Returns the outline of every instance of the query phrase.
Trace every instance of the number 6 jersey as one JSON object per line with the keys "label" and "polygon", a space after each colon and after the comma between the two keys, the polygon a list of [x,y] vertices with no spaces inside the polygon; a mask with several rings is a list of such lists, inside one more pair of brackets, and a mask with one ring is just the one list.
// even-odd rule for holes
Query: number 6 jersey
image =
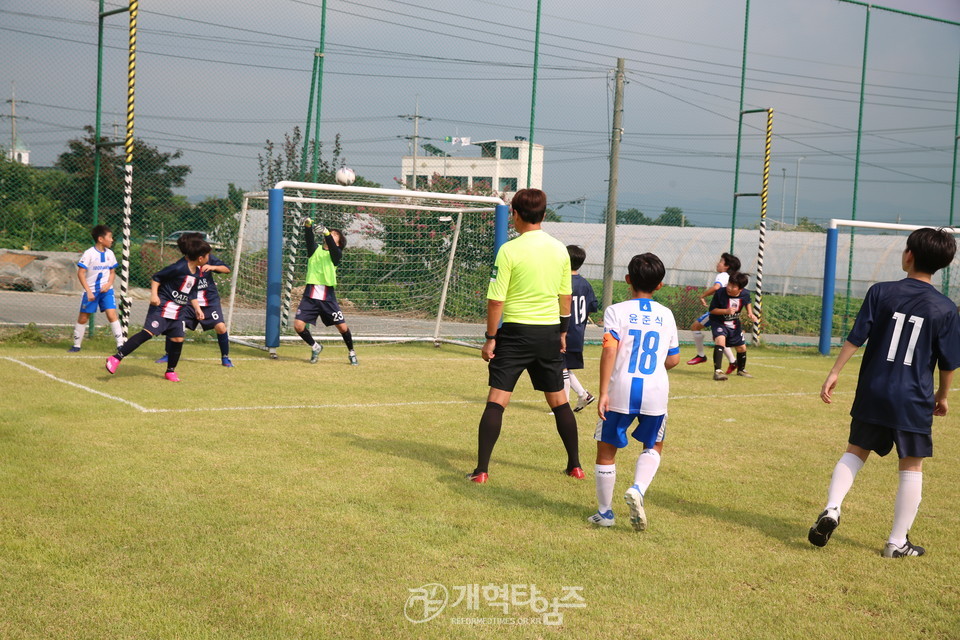
{"label": "number 6 jersey", "polygon": [[955,304],[930,284],[913,278],[906,278],[898,281],[877,283],[870,287],[846,341],[858,347],[867,342],[860,368],[856,394],[850,415],[859,420],[909,432],[930,433],[935,405],[933,372],[936,365],[942,370],[953,370],[960,367],[960,318]]}
{"label": "number 6 jersey", "polygon": [[609,410],[624,414],[662,415],[666,413],[669,389],[669,382],[664,363],[667,356],[680,353],[676,323],[672,312],[663,305],[648,298],[640,298],[626,301],[609,306],[604,313],[604,331],[618,341],[615,363],[609,386]]}

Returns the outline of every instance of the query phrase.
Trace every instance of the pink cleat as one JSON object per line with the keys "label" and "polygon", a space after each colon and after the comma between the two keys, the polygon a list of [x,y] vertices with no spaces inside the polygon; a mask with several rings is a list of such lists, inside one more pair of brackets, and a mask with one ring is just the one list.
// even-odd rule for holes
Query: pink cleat
{"label": "pink cleat", "polygon": [[120,364],[120,360],[114,356],[111,356],[106,359],[105,365],[106,369],[110,374],[114,374]]}
{"label": "pink cleat", "polygon": [[182,382],[175,371],[166,372],[164,377],[169,381],[174,382]]}

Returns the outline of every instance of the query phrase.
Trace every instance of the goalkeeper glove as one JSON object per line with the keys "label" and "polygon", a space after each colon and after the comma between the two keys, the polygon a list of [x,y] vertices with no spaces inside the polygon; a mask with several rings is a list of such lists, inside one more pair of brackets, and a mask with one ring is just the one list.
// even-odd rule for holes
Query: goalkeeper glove
{"label": "goalkeeper glove", "polygon": [[313,223],[312,219],[308,216],[306,216],[303,223],[305,227],[311,227]]}

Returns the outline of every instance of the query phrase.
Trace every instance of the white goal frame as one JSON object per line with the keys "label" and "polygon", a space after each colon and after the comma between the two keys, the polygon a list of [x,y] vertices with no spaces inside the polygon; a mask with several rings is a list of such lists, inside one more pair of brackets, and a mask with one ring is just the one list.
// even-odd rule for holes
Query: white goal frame
{"label": "white goal frame", "polygon": [[[826,248],[824,260],[824,274],[821,313],[819,352],[823,355],[829,355],[831,346],[836,280],[839,227],[862,228],[885,230],[910,231],[927,227],[932,225],[916,225],[837,219],[831,219],[827,231]],[[955,234],[960,234],[960,229],[952,227],[941,227],[946,231]]]}
{"label": "white goal frame", "polygon": [[[275,357],[281,338],[283,319],[289,314],[290,292],[293,285],[293,264],[284,265],[283,251],[285,240],[295,247],[300,237],[283,238],[284,206],[290,204],[297,208],[294,227],[299,227],[305,215],[304,206],[312,204],[435,212],[455,217],[449,256],[443,280],[433,335],[429,337],[372,335],[355,336],[354,340],[385,342],[415,341],[476,346],[462,341],[444,338],[440,332],[464,213],[495,212],[495,232],[491,242],[495,252],[505,240],[509,208],[500,197],[442,193],[290,181],[280,181],[270,190],[244,193],[232,269],[227,327],[230,332],[236,297],[245,229],[251,201],[266,200],[268,204],[267,248],[267,291],[265,332],[263,336],[231,336],[235,342],[267,350]],[[300,338],[291,335],[291,340]]]}

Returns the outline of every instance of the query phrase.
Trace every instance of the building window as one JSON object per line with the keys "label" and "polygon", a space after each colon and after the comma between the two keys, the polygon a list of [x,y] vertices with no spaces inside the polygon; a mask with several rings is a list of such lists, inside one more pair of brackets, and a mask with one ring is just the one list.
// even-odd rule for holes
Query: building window
{"label": "building window", "polygon": [[492,177],[473,177],[473,188],[477,190],[492,190],[493,186],[493,182]]}
{"label": "building window", "polygon": [[519,147],[500,147],[500,159],[507,160],[515,160],[519,159]]}
{"label": "building window", "polygon": [[517,178],[499,178],[499,191],[504,192],[516,192],[518,183]]}

